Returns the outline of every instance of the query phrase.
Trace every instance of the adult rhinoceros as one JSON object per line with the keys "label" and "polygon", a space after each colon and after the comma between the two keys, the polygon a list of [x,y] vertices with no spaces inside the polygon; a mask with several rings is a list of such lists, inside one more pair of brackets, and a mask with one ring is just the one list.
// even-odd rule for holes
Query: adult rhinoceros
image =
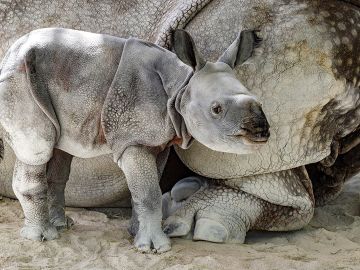
{"label": "adult rhinoceros", "polygon": [[[1,29],[0,34],[0,57],[19,36],[36,28],[56,26],[110,34],[123,37],[134,36],[151,41],[169,48],[171,29],[185,28],[195,37],[200,49],[209,60],[215,60],[234,38],[239,30],[244,28],[257,29],[264,40],[255,57],[236,70],[240,80],[260,98],[271,127],[271,137],[267,146],[256,153],[243,156],[214,152],[196,142],[188,151],[176,150],[181,159],[193,172],[219,180],[205,184],[173,213],[167,221],[167,231],[172,236],[185,235],[194,227],[194,238],[218,242],[232,241],[243,242],[247,229],[286,230],[301,228],[312,218],[314,206],[312,180],[317,201],[324,202],[338,194],[344,181],[359,170],[359,126],[360,38],[360,3],[356,0],[349,1],[285,0],[186,0],[104,1],[100,2],[80,0],[76,1],[23,1],[0,2]],[[127,200],[129,195],[123,175],[108,156],[85,160],[74,159],[66,196],[67,206],[99,206]],[[4,159],[0,166],[1,176],[0,190],[3,195],[12,196],[11,181],[14,157],[9,147],[5,143]],[[174,187],[172,202],[183,199],[198,188],[195,181],[186,181]]]}

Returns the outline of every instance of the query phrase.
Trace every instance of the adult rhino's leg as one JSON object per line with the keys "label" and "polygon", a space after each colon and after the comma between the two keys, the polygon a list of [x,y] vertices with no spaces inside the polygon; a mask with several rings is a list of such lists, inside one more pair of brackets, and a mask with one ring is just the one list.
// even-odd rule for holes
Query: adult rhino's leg
{"label": "adult rhino's leg", "polygon": [[319,127],[325,133],[329,133],[328,130],[335,130],[331,147],[330,155],[323,160],[314,164],[306,165],[307,169],[313,184],[315,199],[317,205],[322,205],[331,200],[337,197],[340,193],[346,180],[350,179],[354,175],[360,171],[360,160],[359,149],[360,139],[360,95],[359,88],[349,84],[348,90],[345,94],[341,95],[330,102],[324,107],[325,116]]}
{"label": "adult rhino's leg", "polygon": [[336,198],[342,190],[344,183],[354,175],[360,172],[360,144],[358,143],[359,137],[359,132],[351,134],[342,140],[340,144],[341,146],[339,152],[340,153],[336,158],[333,164],[327,166],[320,162],[319,163],[311,164],[306,166],[310,177],[312,181],[315,199],[317,205],[324,205],[329,201]]}
{"label": "adult rhino's leg", "polygon": [[66,183],[69,178],[71,163],[73,156],[63,151],[58,149],[54,149],[53,155],[48,163],[47,170],[48,194],[48,201],[49,215],[50,223],[57,227],[58,229],[69,228],[73,223],[72,219],[65,216],[65,198],[64,194]]}
{"label": "adult rhino's leg", "polygon": [[[184,236],[194,231],[193,240],[203,240],[215,242],[244,242],[247,230],[254,229],[275,231],[294,230],[299,229],[308,224],[313,215],[314,207],[314,200],[312,192],[311,182],[304,167],[280,172],[248,177],[241,179],[222,181],[207,180],[206,184],[199,188],[194,185],[194,180],[190,180],[194,193],[184,201],[176,202],[169,200],[169,194],[164,194],[164,202],[171,203],[173,207],[168,207],[172,212],[165,222],[165,231],[171,236]],[[172,192],[182,194],[181,190],[175,186]]]}
{"label": "adult rhino's leg", "polygon": [[[170,217],[166,218],[164,231],[171,237],[191,235],[194,240],[202,240],[214,242],[226,242],[243,243],[245,239],[246,233],[255,222],[258,216],[261,215],[261,201],[249,194],[209,180],[206,187],[202,187],[184,202],[176,202],[175,199],[169,198],[169,194],[164,194],[163,203],[169,203],[170,207],[166,205],[163,209],[165,214],[170,214]],[[171,210],[178,208],[175,212],[171,213]]]}

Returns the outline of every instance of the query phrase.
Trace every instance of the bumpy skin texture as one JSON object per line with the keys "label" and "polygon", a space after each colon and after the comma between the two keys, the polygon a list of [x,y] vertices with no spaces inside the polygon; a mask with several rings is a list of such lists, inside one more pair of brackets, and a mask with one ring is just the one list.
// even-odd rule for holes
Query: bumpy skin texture
{"label": "bumpy skin texture", "polygon": [[[253,64],[239,71],[239,75],[264,101],[265,112],[270,115],[270,125],[274,128],[268,145],[257,154],[245,156],[237,156],[215,153],[196,143],[188,152],[177,151],[180,157],[190,169],[200,174],[216,178],[229,178],[233,181],[240,182],[254,174],[258,174],[258,180],[264,172],[273,180],[274,187],[278,185],[281,178],[274,172],[319,161],[311,170],[310,174],[314,183],[315,198],[318,203],[324,203],[338,194],[344,181],[360,170],[355,153],[358,140],[357,130],[359,125],[359,77],[358,73],[359,57],[357,49],[359,45],[358,35],[360,14],[358,9],[351,5],[333,1],[321,2],[293,1],[284,5],[263,5],[265,24],[260,26],[264,38],[262,58],[254,59]],[[202,27],[202,23],[212,17],[221,17],[222,10],[218,8],[216,1],[208,5],[209,14],[199,14],[188,24],[187,28],[204,34],[201,40],[206,40],[208,24]],[[251,7],[238,2],[244,13],[238,15],[242,24],[252,24],[254,19],[261,25],[261,17],[254,16],[250,19]],[[305,215],[297,213],[287,216],[299,218],[295,223],[301,224],[311,216],[311,206]],[[211,34],[216,37],[222,35],[221,29],[226,26],[218,22]],[[200,192],[196,197],[209,202],[212,198]],[[287,196],[278,196],[282,199],[274,204],[288,204]],[[291,181],[288,185],[295,187],[298,180],[289,174]],[[304,198],[310,193],[306,190],[299,195]],[[170,226],[176,226],[178,220],[170,220]],[[204,213],[198,209],[191,215],[196,217],[199,212]],[[212,44],[213,48],[220,48],[222,44]],[[254,71],[258,74],[255,78],[250,76]],[[342,150],[348,153],[337,156]],[[270,193],[277,189],[269,188]],[[336,150],[338,142],[340,150]]]}
{"label": "bumpy skin texture", "polygon": [[[261,58],[254,58],[252,62],[238,70],[238,76],[244,80],[249,88],[260,97],[264,104],[265,113],[269,114],[272,135],[267,146],[254,155],[240,156],[220,155],[195,144],[188,152],[178,152],[183,161],[192,169],[198,173],[217,178],[232,178],[278,171],[319,161],[330,154],[330,146],[335,137],[344,137],[356,130],[359,125],[358,108],[358,84],[357,65],[358,57],[356,50],[358,43],[356,26],[359,22],[359,15],[357,10],[346,4],[328,1],[319,5],[314,0],[310,3],[293,1],[287,5],[272,3],[261,5],[260,1],[248,6],[239,1],[233,8],[241,11],[237,18],[230,18],[236,25],[251,25],[258,24],[264,38]],[[202,32],[199,42],[200,46],[212,36],[213,44],[204,50],[211,56],[224,45],[219,40],[221,36],[225,39],[223,30],[229,23],[230,19],[212,24],[211,18],[225,17],[225,11],[219,8],[220,3],[212,2],[207,7],[208,13],[200,13],[186,27],[191,31]],[[261,16],[254,11],[258,7],[262,7],[266,13]],[[351,32],[343,31],[344,24]],[[213,31],[204,31],[210,26]],[[343,18],[346,9],[347,19]],[[341,13],[339,18],[335,13]],[[315,12],[321,14],[315,17]]]}
{"label": "bumpy skin texture", "polygon": [[52,158],[50,160],[47,165],[47,180],[48,186],[47,195],[48,199],[49,219],[50,223],[57,227],[59,229],[67,229],[73,225],[73,220],[65,215],[65,211],[64,207],[65,203],[64,191],[68,180],[73,156],[65,152],[58,149],[54,149]]}
{"label": "bumpy skin texture", "polygon": [[17,159],[14,169],[13,189],[23,208],[25,219],[25,225],[21,231],[21,236],[29,239],[41,241],[44,240],[51,240],[58,237],[58,233],[55,226],[50,223],[49,214],[47,207],[47,191],[46,184],[47,180],[46,175],[46,164],[40,165],[28,165]]}
{"label": "bumpy skin texture", "polygon": [[[7,134],[7,140],[17,156],[14,185],[25,214],[25,226],[22,231],[22,236],[34,240],[51,239],[57,236],[48,236],[46,231],[67,227],[71,221],[65,217],[64,189],[69,175],[72,156],[87,158],[111,153],[125,175],[130,191],[138,225],[134,245],[141,251],[163,252],[170,249],[170,241],[161,229],[161,193],[159,181],[158,155],[168,154],[167,148],[174,142],[183,148],[189,147],[192,136],[212,149],[237,153],[247,152],[267,141],[269,125],[257,101],[236,78],[232,68],[248,59],[252,54],[257,41],[253,31],[242,31],[216,63],[208,63],[200,56],[190,35],[185,31],[174,31],[174,45],[177,56],[169,51],[152,43],[136,39],[125,39],[62,28],[46,28],[33,31],[17,40],[8,51],[1,65],[0,82],[0,122]],[[64,172],[56,173],[63,164]],[[20,179],[28,175],[30,179],[26,181]]]}
{"label": "bumpy skin texture", "polygon": [[[266,150],[255,154],[244,156],[227,155],[212,152],[197,144],[185,153],[180,153],[181,158],[192,170],[211,177],[241,182],[249,176],[256,182],[256,175],[263,174],[274,182],[279,181],[278,172],[282,171],[297,183],[296,178],[292,177],[291,168],[316,163],[314,171],[309,169],[310,176],[321,175],[322,180],[311,178],[314,184],[316,201],[326,201],[338,193],[347,177],[358,171],[356,149],[358,137],[355,132],[359,124],[358,100],[359,62],[359,4],[358,0],[338,1],[333,0],[321,1],[288,1],[212,0],[184,27],[194,34],[200,49],[208,59],[215,60],[230,43],[240,28],[259,29],[264,41],[258,53],[263,55],[247,65],[237,69],[238,77],[264,101],[264,111],[270,119],[272,135]],[[159,31],[169,14],[184,14],[174,11],[175,7],[184,5],[188,7],[197,1],[160,1],[121,1],[85,2],[79,1],[53,2],[49,9],[43,9],[44,3],[19,2],[15,1],[2,2],[0,10],[4,14],[0,31],[0,54],[4,54],[5,49],[21,35],[33,29],[48,26],[60,26],[123,36],[136,36],[155,42],[158,36],[168,31]],[[85,206],[102,205],[113,202],[118,198],[127,198],[128,194],[123,175],[116,172],[116,168],[107,156],[88,160],[74,159],[66,196],[69,205]],[[11,174],[14,162],[11,150],[5,143],[5,159],[0,165],[3,180],[0,189],[4,195],[11,195]],[[318,162],[330,155],[333,141],[343,142],[348,154],[340,155],[329,169],[318,169],[324,165]],[[211,205],[212,197],[202,196],[204,203]],[[239,191],[229,192],[229,196],[235,196]],[[299,224],[307,219],[300,218]],[[277,204],[269,204],[275,209]],[[123,181],[114,181],[117,177]],[[108,188],[102,186],[105,181]]]}
{"label": "bumpy skin texture", "polygon": [[[140,226],[134,245],[142,251],[150,251],[151,245],[159,252],[170,250],[170,242],[161,229],[161,195],[158,178],[157,156],[176,135],[183,141],[182,146],[190,139],[185,137],[183,119],[172,103],[178,98],[178,94],[183,91],[193,73],[190,67],[185,65],[172,53],[156,45],[135,39],[125,39],[60,28],[48,28],[33,31],[17,40],[8,51],[1,65],[0,84],[0,122],[7,134],[7,140],[16,154],[16,160],[13,183],[14,191],[22,206],[25,216],[25,225],[21,232],[21,236],[34,240],[50,240],[58,237],[56,227],[67,227],[69,223],[64,214],[64,203],[63,194],[71,163],[71,155],[85,158],[112,153],[115,161],[124,172],[135,203]],[[63,162],[54,163],[57,158],[58,149],[68,153],[70,157],[63,155]],[[65,166],[63,174],[56,174],[54,166],[60,167]],[[131,166],[131,161],[139,162],[135,166]],[[138,145],[137,151],[130,150]],[[147,158],[141,159],[144,154]]]}
{"label": "bumpy skin texture", "polygon": [[[314,208],[314,199],[309,178],[304,166],[296,169],[271,174],[259,175],[238,180],[219,181],[207,179],[197,180],[193,178],[185,179],[175,185],[169,194],[164,194],[164,205],[168,205],[164,215],[169,216],[165,222],[165,231],[171,236],[185,236],[193,233],[193,240],[204,240],[214,242],[229,242],[244,243],[246,232],[251,229],[275,231],[296,230],[306,225],[312,217]],[[274,174],[277,179],[273,181]],[[194,183],[201,183],[195,186]]]}

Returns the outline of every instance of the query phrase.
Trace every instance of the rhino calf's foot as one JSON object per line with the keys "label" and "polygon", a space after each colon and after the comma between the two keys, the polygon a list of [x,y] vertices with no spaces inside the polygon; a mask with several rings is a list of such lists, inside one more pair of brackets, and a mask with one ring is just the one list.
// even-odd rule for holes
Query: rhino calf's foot
{"label": "rhino calf's foot", "polygon": [[[135,238],[134,242],[135,246],[139,251],[147,253],[152,251],[156,253],[161,253],[171,250],[171,245],[170,240],[167,236],[161,229],[161,223],[155,222],[151,222],[152,217],[149,217],[147,224],[144,226],[140,226]],[[154,227],[152,227],[152,224],[158,224]]]}
{"label": "rhino calf's foot", "polygon": [[50,222],[54,227],[55,225],[56,229],[60,231],[70,229],[74,224],[74,223],[73,219],[67,216],[61,216],[55,217],[53,216],[50,220]]}
{"label": "rhino calf's foot", "polygon": [[20,235],[25,238],[28,239],[38,241],[51,240],[55,239],[59,237],[59,235],[55,226],[49,224],[46,226],[35,226],[25,225],[21,230]]}

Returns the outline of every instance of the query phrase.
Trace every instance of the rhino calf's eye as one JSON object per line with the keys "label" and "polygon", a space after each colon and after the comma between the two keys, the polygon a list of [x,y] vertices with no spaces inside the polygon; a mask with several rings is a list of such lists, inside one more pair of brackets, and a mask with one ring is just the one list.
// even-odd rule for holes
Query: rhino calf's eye
{"label": "rhino calf's eye", "polygon": [[211,109],[213,114],[217,115],[221,113],[222,112],[222,108],[221,105],[217,104],[215,104],[211,107],[213,108]]}

